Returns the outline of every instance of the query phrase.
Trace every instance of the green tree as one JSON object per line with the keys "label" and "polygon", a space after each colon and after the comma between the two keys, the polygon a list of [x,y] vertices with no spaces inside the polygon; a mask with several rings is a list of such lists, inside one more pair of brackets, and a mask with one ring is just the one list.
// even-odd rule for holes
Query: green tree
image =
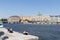
{"label": "green tree", "polygon": [[4,21],[3,22],[8,20],[4,18],[3,18],[1,19],[0,20],[0,21]]}

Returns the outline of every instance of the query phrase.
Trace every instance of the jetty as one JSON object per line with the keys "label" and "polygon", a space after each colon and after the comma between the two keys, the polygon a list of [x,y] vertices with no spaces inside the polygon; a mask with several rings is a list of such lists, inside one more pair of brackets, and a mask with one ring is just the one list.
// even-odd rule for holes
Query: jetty
{"label": "jetty", "polygon": [[36,36],[30,35],[25,35],[22,33],[17,32],[13,31],[13,33],[9,33],[7,29],[2,27],[1,29],[0,27],[0,32],[3,32],[4,34],[0,36],[0,40],[4,39],[5,36],[5,40],[36,40],[40,39]]}

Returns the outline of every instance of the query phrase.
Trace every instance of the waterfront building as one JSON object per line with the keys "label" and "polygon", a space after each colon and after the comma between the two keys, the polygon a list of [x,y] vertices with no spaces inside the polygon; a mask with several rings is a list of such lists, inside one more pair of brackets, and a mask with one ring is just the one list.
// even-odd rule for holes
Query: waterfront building
{"label": "waterfront building", "polygon": [[32,23],[47,23],[51,20],[50,16],[20,16],[21,22],[26,22],[30,21]]}
{"label": "waterfront building", "polygon": [[20,17],[18,16],[12,16],[8,18],[8,23],[19,23],[20,21]]}
{"label": "waterfront building", "polygon": [[58,17],[56,16],[50,16],[51,18],[51,22],[50,20],[51,24],[57,24],[58,20]]}
{"label": "waterfront building", "polygon": [[21,22],[26,22],[27,24],[30,20],[30,16],[20,16]]}
{"label": "waterfront building", "polygon": [[21,17],[17,16],[12,16],[8,18],[8,23],[21,23],[19,22],[26,23],[32,23],[37,24],[35,23],[40,24],[55,24],[59,22],[60,22],[60,17],[56,16],[43,15],[39,16],[19,16]]}
{"label": "waterfront building", "polygon": [[40,21],[41,25],[43,23],[47,23],[51,20],[50,16],[31,16],[31,20],[29,21],[35,21],[33,22],[39,23]]}
{"label": "waterfront building", "polygon": [[60,16],[58,16],[58,20],[57,23],[60,24]]}

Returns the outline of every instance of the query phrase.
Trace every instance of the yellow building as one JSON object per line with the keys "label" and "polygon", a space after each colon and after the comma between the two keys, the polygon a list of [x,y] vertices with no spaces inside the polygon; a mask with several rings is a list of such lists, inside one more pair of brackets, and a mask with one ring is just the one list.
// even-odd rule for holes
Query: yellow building
{"label": "yellow building", "polygon": [[20,16],[21,22],[26,22],[30,21],[30,16]]}

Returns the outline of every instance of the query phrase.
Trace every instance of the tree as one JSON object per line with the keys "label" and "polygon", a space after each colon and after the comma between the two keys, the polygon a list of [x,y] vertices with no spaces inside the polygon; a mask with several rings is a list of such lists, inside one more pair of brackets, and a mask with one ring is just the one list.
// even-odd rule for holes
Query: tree
{"label": "tree", "polygon": [[7,19],[3,18],[1,19],[0,20],[0,21],[4,21],[2,22],[6,21],[7,23]]}

